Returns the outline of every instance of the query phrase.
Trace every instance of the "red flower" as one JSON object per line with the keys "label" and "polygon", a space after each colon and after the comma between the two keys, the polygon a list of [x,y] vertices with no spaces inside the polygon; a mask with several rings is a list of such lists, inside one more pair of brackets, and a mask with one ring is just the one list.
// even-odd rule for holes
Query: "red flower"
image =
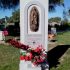
{"label": "red flower", "polygon": [[8,31],[6,30],[4,30],[3,33],[3,35],[7,36],[8,35]]}
{"label": "red flower", "polygon": [[17,48],[19,48],[25,50],[27,52],[26,56],[20,56],[20,60],[31,61],[32,61],[34,65],[38,65],[39,64],[45,60],[47,56],[45,52],[43,51],[45,51],[43,47],[41,46],[43,45],[39,45],[36,49],[34,49],[26,45],[22,44],[19,42],[15,40],[12,39],[8,41],[10,44]]}
{"label": "red flower", "polygon": [[33,63],[33,65],[37,66],[35,65],[39,64],[35,61]]}
{"label": "red flower", "polygon": [[25,60],[25,56],[20,56],[20,60]]}
{"label": "red flower", "polygon": [[25,56],[25,61],[29,61],[29,57],[27,56]]}
{"label": "red flower", "polygon": [[30,61],[33,57],[32,53],[30,53],[29,58]]}
{"label": "red flower", "polygon": [[42,51],[42,47],[40,46],[38,47],[34,50],[34,51],[38,53],[39,55]]}

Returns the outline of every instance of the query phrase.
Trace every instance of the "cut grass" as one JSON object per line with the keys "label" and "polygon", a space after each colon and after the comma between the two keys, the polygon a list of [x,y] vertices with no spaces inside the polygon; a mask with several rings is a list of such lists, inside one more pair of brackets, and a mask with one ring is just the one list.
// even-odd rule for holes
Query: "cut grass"
{"label": "cut grass", "polygon": [[65,54],[64,58],[63,56],[63,61],[61,61],[57,68],[54,67],[49,70],[70,70],[70,47]]}
{"label": "cut grass", "polygon": [[19,58],[20,54],[19,49],[17,49],[11,46],[1,45],[0,46],[0,70],[19,70]]}
{"label": "cut grass", "polygon": [[[19,70],[19,58],[20,54],[19,49],[17,49],[11,46],[1,45],[0,46],[0,70]],[[70,50],[69,48],[65,54],[67,55],[64,57],[63,56],[63,61],[61,62],[60,63],[57,68],[54,68],[54,67],[49,70],[70,70]],[[62,33],[57,35],[57,40],[59,44],[61,44],[70,45],[70,32],[64,32]]]}
{"label": "cut grass", "polygon": [[68,32],[58,33],[57,36],[57,40],[58,44],[61,44],[70,45],[70,31],[66,31]]}
{"label": "cut grass", "polygon": [[[59,60],[60,61],[60,64],[58,65],[58,67],[55,68],[55,67],[52,67],[50,70],[70,70],[70,48],[65,52],[65,54],[64,54],[65,56],[62,56],[60,59],[62,59],[62,61],[61,60]],[[59,33],[57,34],[57,42],[58,42],[58,44],[62,44],[62,45],[70,45],[70,31],[67,31],[67,32],[62,32],[62,33]],[[69,46],[70,47],[70,46]]]}

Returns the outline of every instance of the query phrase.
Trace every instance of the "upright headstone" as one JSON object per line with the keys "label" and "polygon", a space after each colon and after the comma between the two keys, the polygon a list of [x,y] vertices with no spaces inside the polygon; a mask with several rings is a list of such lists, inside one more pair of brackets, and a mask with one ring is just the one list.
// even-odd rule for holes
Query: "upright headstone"
{"label": "upright headstone", "polygon": [[3,31],[0,31],[0,41],[4,40],[3,39]]}
{"label": "upright headstone", "polygon": [[[48,48],[48,0],[20,0],[20,39],[21,43],[23,43],[30,46],[34,48],[39,47],[37,46],[42,45],[46,50],[47,52]],[[41,67],[38,67],[32,68],[31,62],[20,61],[20,70],[41,70]],[[21,53],[25,51],[21,50]]]}
{"label": "upright headstone", "polygon": [[53,27],[51,29],[51,33],[55,35],[57,34],[56,29],[57,28]]}

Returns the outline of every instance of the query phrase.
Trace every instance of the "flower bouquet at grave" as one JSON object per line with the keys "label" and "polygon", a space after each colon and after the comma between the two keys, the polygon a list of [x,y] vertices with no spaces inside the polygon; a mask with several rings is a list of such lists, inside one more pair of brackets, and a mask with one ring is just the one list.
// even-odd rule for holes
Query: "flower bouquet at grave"
{"label": "flower bouquet at grave", "polygon": [[4,28],[3,34],[4,36],[8,36],[8,31],[5,29]]}
{"label": "flower bouquet at grave", "polygon": [[20,56],[20,60],[31,61],[33,64],[34,65],[38,66],[39,65],[44,62],[45,62],[45,59],[47,59],[47,55],[44,48],[43,49],[42,45],[37,46],[39,47],[33,48],[32,47],[22,44],[19,42],[13,39],[10,39],[9,41],[8,39],[8,43],[12,45],[14,45],[12,46],[23,50],[25,51],[23,52],[22,52]]}
{"label": "flower bouquet at grave", "polygon": [[3,36],[3,40],[6,41],[6,36],[8,36],[8,32],[5,28],[3,32],[2,31]]}

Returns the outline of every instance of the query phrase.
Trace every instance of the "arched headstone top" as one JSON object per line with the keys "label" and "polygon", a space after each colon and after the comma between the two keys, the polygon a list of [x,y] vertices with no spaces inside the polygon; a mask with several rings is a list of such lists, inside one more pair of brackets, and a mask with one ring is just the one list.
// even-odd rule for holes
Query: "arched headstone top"
{"label": "arched headstone top", "polygon": [[[42,34],[43,31],[45,31],[41,28],[45,25],[41,23],[44,23],[45,21],[44,22],[45,17],[44,19],[45,14],[44,16],[45,12],[45,9],[43,5],[38,1],[32,1],[30,2],[29,2],[25,5],[24,10],[24,14],[25,12],[24,17],[24,23],[25,23],[24,25],[25,29],[24,27],[25,31],[24,33],[27,34],[35,35]],[[33,7],[35,11],[36,10],[35,14],[36,12],[37,16],[36,20],[37,18],[37,20],[33,22],[37,22],[37,24],[35,28],[34,27],[32,31],[32,26],[31,28],[30,23],[32,23],[32,20],[29,19],[31,19],[30,16],[30,11],[33,11]]]}
{"label": "arched headstone top", "polygon": [[34,6],[31,8],[30,15],[30,30],[34,32],[37,32],[39,29],[39,12],[36,6]]}
{"label": "arched headstone top", "polygon": [[38,1],[32,1],[28,3],[27,3],[25,7],[25,10],[27,10],[30,6],[35,5],[40,6],[44,11],[44,8],[42,4]]}

